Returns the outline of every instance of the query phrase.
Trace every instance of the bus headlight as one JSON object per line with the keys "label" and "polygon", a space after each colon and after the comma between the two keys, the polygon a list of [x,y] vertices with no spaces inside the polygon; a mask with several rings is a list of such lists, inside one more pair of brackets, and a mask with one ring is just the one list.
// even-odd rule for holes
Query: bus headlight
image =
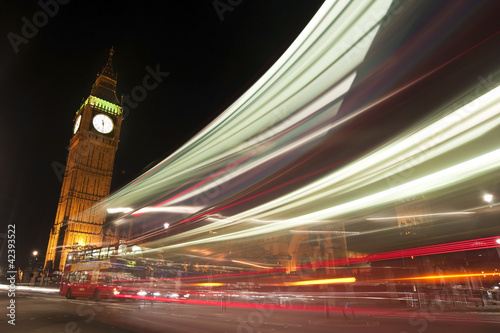
{"label": "bus headlight", "polygon": [[138,292],[137,295],[142,296],[144,296],[148,293],[146,291],[142,291],[142,290]]}

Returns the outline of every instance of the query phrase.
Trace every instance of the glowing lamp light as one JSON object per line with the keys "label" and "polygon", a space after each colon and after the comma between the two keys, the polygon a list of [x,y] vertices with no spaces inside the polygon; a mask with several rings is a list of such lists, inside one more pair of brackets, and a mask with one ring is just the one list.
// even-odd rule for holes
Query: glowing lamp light
{"label": "glowing lamp light", "polygon": [[34,250],[36,251],[33,251],[33,256],[37,256],[38,255],[38,251]]}
{"label": "glowing lamp light", "polygon": [[485,201],[489,203],[491,203],[492,202],[494,197],[493,196],[492,194],[484,194],[483,199]]}
{"label": "glowing lamp light", "polygon": [[170,228],[169,227],[169,223],[164,223],[164,229]]}
{"label": "glowing lamp light", "polygon": [[500,238],[498,238],[497,240],[496,238],[496,243],[500,244]]}

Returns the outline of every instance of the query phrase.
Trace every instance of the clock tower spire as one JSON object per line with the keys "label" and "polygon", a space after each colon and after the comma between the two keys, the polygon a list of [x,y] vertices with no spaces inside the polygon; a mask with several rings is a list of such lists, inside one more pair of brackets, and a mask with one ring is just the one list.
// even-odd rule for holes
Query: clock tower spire
{"label": "clock tower spire", "polygon": [[78,249],[89,248],[93,246],[100,246],[103,241],[103,226],[106,214],[102,209],[96,208],[95,204],[108,195],[110,190],[115,154],[118,147],[120,130],[123,117],[122,105],[116,95],[117,74],[113,71],[112,60],[114,49],[111,48],[107,62],[93,84],[90,94],[77,111],[74,120],[73,135],[70,140],[69,151],[54,225],[50,233],[45,265],[45,269],[53,268],[63,270],[68,252]]}
{"label": "clock tower spire", "polygon": [[98,74],[97,78],[93,86],[92,85],[91,95],[100,98],[117,105],[121,105],[116,95],[117,74],[114,72],[112,64],[112,59],[114,52],[113,46],[110,50],[109,56],[106,64],[103,68],[100,74]]}

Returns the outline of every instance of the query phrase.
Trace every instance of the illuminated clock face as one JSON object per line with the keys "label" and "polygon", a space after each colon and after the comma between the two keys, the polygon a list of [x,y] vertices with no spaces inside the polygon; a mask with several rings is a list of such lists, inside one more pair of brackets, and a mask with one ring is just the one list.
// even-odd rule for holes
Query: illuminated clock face
{"label": "illuminated clock face", "polygon": [[113,129],[113,122],[111,118],[106,115],[102,114],[97,114],[93,119],[93,125],[95,129],[101,133],[105,134],[110,133]]}
{"label": "illuminated clock face", "polygon": [[81,115],[79,115],[75,123],[74,128],[74,133],[75,135],[78,130],[80,125],[81,119]]}

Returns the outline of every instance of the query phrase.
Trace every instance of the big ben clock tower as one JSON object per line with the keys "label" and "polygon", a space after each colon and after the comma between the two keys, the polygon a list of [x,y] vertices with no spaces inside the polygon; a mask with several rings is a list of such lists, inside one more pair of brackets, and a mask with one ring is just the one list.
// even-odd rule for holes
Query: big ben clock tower
{"label": "big ben clock tower", "polygon": [[63,270],[68,252],[74,249],[90,246],[99,246],[103,240],[103,226],[105,219],[105,212],[101,209],[95,208],[94,205],[109,194],[112,176],[115,154],[118,146],[120,130],[123,117],[122,102],[116,97],[116,90],[117,76],[112,67],[113,47],[107,62],[92,87],[90,95],[81,105],[74,118],[73,135],[70,141],[69,150],[55,222],[50,234],[48,247],[45,262],[45,269],[51,268]]}

